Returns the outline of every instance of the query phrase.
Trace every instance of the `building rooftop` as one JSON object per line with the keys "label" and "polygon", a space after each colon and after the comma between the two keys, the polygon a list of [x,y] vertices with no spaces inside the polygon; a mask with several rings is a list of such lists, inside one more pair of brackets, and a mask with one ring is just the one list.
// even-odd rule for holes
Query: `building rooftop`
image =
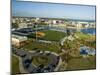
{"label": "building rooftop", "polygon": [[27,40],[27,37],[23,36],[16,35],[12,34],[12,38],[19,39],[17,40],[23,41]]}

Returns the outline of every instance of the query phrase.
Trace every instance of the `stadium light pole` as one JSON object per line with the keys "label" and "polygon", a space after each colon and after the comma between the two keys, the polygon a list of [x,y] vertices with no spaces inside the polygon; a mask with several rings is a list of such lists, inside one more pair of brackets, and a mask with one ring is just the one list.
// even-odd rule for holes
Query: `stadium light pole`
{"label": "stadium light pole", "polygon": [[67,34],[67,23],[66,25],[66,36]]}
{"label": "stadium light pole", "polygon": [[36,42],[37,40],[37,22],[36,24]]}
{"label": "stadium light pole", "polygon": [[39,18],[36,18],[36,42],[38,38],[37,37],[37,28],[39,20]]}

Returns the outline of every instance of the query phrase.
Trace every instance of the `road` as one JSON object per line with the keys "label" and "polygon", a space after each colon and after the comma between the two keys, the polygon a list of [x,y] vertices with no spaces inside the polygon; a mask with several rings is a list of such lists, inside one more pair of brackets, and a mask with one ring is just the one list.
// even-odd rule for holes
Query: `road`
{"label": "road", "polygon": [[[13,55],[14,53],[17,57],[18,55],[20,59],[20,64],[21,62],[24,69],[24,71],[23,70],[20,71],[23,71],[22,74],[23,72],[28,73],[37,73],[46,72],[50,72],[57,71],[58,67],[59,68],[58,64],[59,66],[61,62],[61,57],[60,59],[59,55],[55,54],[57,53],[46,51],[40,51],[36,52],[38,51],[33,51],[29,52],[22,49],[12,48]],[[47,56],[52,60],[47,64],[49,65],[43,66],[39,65],[39,66],[34,65],[36,64],[32,64],[32,58],[35,56],[39,57],[37,56],[43,56],[47,57]],[[21,66],[20,69],[22,68]],[[56,67],[56,71],[55,69]]]}

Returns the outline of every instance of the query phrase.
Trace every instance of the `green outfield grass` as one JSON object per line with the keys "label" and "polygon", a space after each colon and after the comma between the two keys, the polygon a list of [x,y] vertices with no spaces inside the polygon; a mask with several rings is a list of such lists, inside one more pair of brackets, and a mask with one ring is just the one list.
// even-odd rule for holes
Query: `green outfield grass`
{"label": "green outfield grass", "polygon": [[65,38],[66,34],[62,32],[49,30],[44,30],[46,31],[42,31],[46,34],[45,35],[42,39],[46,40],[55,41],[60,41],[64,36]]}

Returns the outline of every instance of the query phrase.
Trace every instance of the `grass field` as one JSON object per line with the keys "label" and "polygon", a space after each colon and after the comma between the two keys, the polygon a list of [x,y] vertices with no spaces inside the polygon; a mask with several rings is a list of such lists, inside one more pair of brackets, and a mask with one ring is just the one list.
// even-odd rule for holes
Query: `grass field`
{"label": "grass field", "polygon": [[64,36],[65,38],[66,34],[62,32],[54,31],[50,30],[46,30],[42,32],[46,33],[45,34],[45,36],[41,39],[52,41],[60,41]]}
{"label": "grass field", "polygon": [[88,69],[95,69],[96,67],[96,61],[95,56],[89,56],[91,57],[81,58],[83,57],[79,58],[74,58],[70,59],[68,63],[67,70],[75,70]]}
{"label": "grass field", "polygon": [[58,49],[60,49],[60,48],[59,44],[55,44],[53,43],[49,44],[41,43],[35,41],[33,42],[28,42],[30,43],[22,47],[25,49],[31,50],[35,50],[48,51],[59,53],[62,51]]}
{"label": "grass field", "polygon": [[76,32],[78,33],[74,33],[81,39],[94,39],[95,41],[95,36],[94,35],[84,34],[86,33]]}
{"label": "grass field", "polygon": [[49,57],[45,56],[37,56],[33,57],[32,63],[37,66],[38,66],[42,64],[43,65],[48,65],[48,64],[51,60]]}
{"label": "grass field", "polygon": [[16,74],[20,73],[19,68],[19,61],[17,57],[13,56],[12,57],[12,74]]}
{"label": "grass field", "polygon": [[96,36],[95,35],[91,35],[78,32],[76,34],[79,38],[79,40],[78,41],[82,44],[89,47],[96,48]]}

